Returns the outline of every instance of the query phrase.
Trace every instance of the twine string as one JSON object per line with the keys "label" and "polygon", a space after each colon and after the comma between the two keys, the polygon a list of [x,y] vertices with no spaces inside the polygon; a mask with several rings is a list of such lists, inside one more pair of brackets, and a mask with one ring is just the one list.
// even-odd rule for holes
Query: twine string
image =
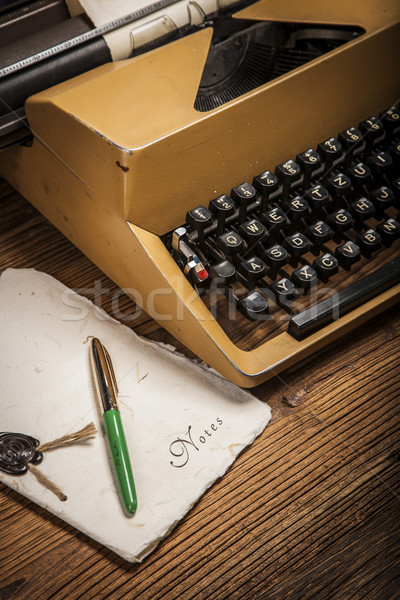
{"label": "twine string", "polygon": [[[65,435],[52,441],[42,444],[37,447],[37,451],[46,452],[61,447],[84,441],[98,433],[93,422],[76,432]],[[59,487],[46,476],[37,467],[30,463],[28,466],[29,470],[36,478],[40,484],[41,484],[58,497],[60,501],[64,502],[69,498],[61,491]]]}
{"label": "twine string", "polygon": [[42,452],[42,453],[57,448],[87,439],[92,436],[96,434],[96,428],[93,422],[76,432],[68,434],[49,442],[39,445],[35,450]]}
{"label": "twine string", "polygon": [[56,484],[55,484],[46,476],[35,466],[33,464],[29,464],[28,467],[30,472],[35,476],[39,483],[55,494],[59,499],[59,500],[63,502],[67,500],[67,496],[62,492]]}

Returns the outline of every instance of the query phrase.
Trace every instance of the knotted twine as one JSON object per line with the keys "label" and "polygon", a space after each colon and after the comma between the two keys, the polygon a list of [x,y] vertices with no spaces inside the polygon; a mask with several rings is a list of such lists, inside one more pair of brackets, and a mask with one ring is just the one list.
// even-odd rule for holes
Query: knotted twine
{"label": "knotted twine", "polygon": [[[39,445],[36,450],[43,453],[62,447],[71,445],[75,443],[83,441],[95,435],[97,432],[96,428],[93,422],[76,432],[68,434],[49,442]],[[29,471],[37,478],[38,482],[48,489],[58,497],[60,501],[66,501],[67,497],[60,489],[57,485],[52,482],[49,478],[42,473],[40,469],[31,463],[29,463],[28,466]]]}

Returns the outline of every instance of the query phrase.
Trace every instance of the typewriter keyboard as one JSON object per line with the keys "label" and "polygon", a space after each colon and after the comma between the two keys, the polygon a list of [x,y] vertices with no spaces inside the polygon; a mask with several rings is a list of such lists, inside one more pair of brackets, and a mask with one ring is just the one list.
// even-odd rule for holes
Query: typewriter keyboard
{"label": "typewriter keyboard", "polygon": [[[164,237],[164,242],[174,259],[225,331],[238,346],[248,350],[257,346],[254,326],[257,321],[257,340],[266,341],[284,330],[300,340],[389,288],[400,280],[400,110],[393,106],[378,116],[373,116],[338,133],[337,137],[322,140],[316,148],[300,149],[296,157],[254,176],[252,182],[242,182],[224,194],[188,211],[185,223]],[[235,339],[236,325],[240,323],[240,337]]]}

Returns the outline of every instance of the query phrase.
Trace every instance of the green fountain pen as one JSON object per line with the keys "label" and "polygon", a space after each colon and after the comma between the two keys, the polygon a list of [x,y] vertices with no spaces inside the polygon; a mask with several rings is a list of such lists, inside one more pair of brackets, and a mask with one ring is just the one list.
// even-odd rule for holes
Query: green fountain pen
{"label": "green fountain pen", "polygon": [[126,511],[132,515],[137,511],[137,500],[132,468],[121,418],[117,402],[118,389],[111,359],[106,349],[97,337],[91,340],[91,357],[95,378],[100,408],[103,415],[103,421],[118,484],[122,500]]}

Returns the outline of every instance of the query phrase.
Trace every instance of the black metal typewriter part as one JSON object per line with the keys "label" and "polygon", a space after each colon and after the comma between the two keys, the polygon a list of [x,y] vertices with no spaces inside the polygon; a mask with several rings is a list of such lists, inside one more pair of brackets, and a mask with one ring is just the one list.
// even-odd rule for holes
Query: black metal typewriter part
{"label": "black metal typewriter part", "polygon": [[[200,112],[211,110],[263,84],[332,50],[362,33],[360,28],[266,22],[257,22],[232,18],[233,14],[256,0],[240,0],[209,16],[199,25],[189,25],[176,29],[133,50],[132,56],[136,56],[180,38],[205,27],[213,27],[213,38],[194,106]],[[35,2],[10,2],[16,9],[10,11],[0,6],[0,69],[21,61],[29,62],[35,56],[55,46],[59,47],[65,45],[65,51],[59,54],[50,52],[46,60],[31,65],[29,69],[21,69],[0,79],[0,151],[21,143],[31,143],[32,137],[25,113],[24,104],[28,97],[112,60],[110,51],[103,37],[90,38],[79,46],[69,46],[70,39],[87,34],[94,28],[86,15],[77,15],[71,18],[64,0],[39,0]]]}
{"label": "black metal typewriter part", "polygon": [[201,112],[206,112],[224,104],[330,51],[360,35],[363,31],[358,28],[290,24],[286,23],[249,21],[221,16],[203,25],[212,25],[214,32],[212,41],[195,102],[194,108]]}
{"label": "black metal typewriter part", "polygon": [[[379,294],[400,281],[400,109],[393,106],[379,115],[371,117],[338,133],[337,137],[322,140],[315,149],[300,149],[298,154],[273,168],[254,175],[252,182],[241,182],[217,198],[205,199],[204,205],[195,207],[187,213],[185,223],[164,237],[164,242],[175,260],[227,334],[240,348],[250,350],[285,330],[300,340]],[[254,335],[256,320],[258,336]],[[240,322],[240,336],[236,334]]]}

